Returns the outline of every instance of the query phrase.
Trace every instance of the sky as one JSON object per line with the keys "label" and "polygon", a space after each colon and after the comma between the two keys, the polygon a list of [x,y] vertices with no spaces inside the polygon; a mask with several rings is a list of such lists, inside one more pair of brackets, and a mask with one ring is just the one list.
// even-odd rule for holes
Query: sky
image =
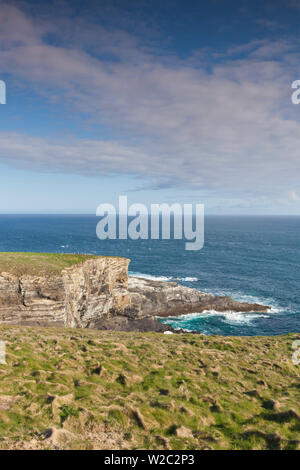
{"label": "sky", "polygon": [[0,79],[6,83],[6,105],[0,104],[0,213],[94,213],[100,203],[117,204],[119,195],[127,195],[130,203],[203,203],[207,214],[300,214],[300,107],[291,102],[292,82],[300,79],[300,0],[244,1],[223,0],[197,1],[162,0],[32,1],[0,1]]}

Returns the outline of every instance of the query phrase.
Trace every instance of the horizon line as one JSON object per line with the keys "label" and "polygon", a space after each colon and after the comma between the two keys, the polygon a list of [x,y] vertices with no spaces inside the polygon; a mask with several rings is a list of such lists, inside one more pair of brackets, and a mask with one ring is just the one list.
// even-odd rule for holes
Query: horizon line
{"label": "horizon line", "polygon": [[[91,212],[29,212],[0,212],[0,216],[8,215],[21,216],[27,215],[46,216],[88,216],[101,217]],[[217,213],[211,213],[207,212],[209,213],[205,213],[205,216],[214,216],[227,217],[231,216],[246,217],[300,217],[300,214],[295,214],[269,213],[259,214],[261,213],[256,214],[234,213],[223,213],[225,214]],[[115,215],[119,215],[118,211]]]}

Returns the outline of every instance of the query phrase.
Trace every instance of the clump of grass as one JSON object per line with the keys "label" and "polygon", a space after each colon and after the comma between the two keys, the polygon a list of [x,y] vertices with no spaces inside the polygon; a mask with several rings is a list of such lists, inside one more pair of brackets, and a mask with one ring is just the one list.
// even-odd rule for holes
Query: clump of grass
{"label": "clump of grass", "polygon": [[6,342],[7,364],[0,364],[0,448],[26,448],[35,439],[35,448],[53,448],[52,440],[36,438],[60,424],[73,437],[60,444],[60,448],[83,448],[126,449],[130,448],[171,449],[300,449],[299,386],[299,367],[291,362],[291,345],[298,335],[279,336],[272,338],[239,338],[205,337],[189,334],[168,336],[154,333],[133,333],[0,325],[0,339]]}
{"label": "clump of grass", "polygon": [[61,424],[63,424],[66,420],[67,418],[72,417],[78,417],[79,413],[77,409],[74,406],[66,404],[63,404],[61,407],[61,411],[59,415],[60,417]]}

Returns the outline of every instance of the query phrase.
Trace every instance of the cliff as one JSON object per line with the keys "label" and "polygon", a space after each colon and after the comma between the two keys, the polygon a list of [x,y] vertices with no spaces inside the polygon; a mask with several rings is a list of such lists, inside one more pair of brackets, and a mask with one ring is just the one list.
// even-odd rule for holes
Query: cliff
{"label": "cliff", "polygon": [[128,276],[128,267],[130,260],[125,258],[103,257],[90,257],[80,263],[62,268],[58,273],[53,269],[41,276],[22,271],[15,270],[11,273],[1,272],[0,277],[0,323],[87,328],[133,330],[152,330],[163,331],[170,328],[156,321],[154,316],[167,316],[195,312],[200,312],[210,309],[221,311],[229,310],[242,312],[255,311],[266,311],[268,307],[256,304],[240,303],[229,297],[218,297],[192,289],[170,282],[163,282],[137,278]]}
{"label": "cliff", "polygon": [[102,257],[97,257],[73,266],[62,269],[61,273],[56,275],[34,276],[28,274],[19,276],[1,272],[0,277],[0,322],[4,323],[25,324],[35,324],[47,326],[92,327],[96,319],[114,314],[115,312],[122,313],[128,302],[128,293],[127,289],[129,260],[124,258]]}

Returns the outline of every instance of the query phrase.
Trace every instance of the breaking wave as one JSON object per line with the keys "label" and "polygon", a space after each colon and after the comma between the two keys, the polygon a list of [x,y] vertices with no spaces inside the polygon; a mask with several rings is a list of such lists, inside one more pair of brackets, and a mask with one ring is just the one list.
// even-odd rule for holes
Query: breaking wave
{"label": "breaking wave", "polygon": [[205,329],[199,328],[200,324],[205,322],[205,321],[214,317],[218,317],[218,321],[224,324],[235,326],[248,326],[252,324],[256,319],[269,318],[271,316],[267,314],[236,312],[230,311],[220,312],[213,310],[206,310],[200,313],[194,312],[196,313],[185,314],[175,317],[159,318],[164,324],[171,325],[175,329],[181,329],[189,332],[197,330],[205,333]]}
{"label": "breaking wave", "polygon": [[168,281],[187,282],[197,282],[199,279],[196,277],[183,277],[163,276],[158,276],[137,272],[129,272],[129,275],[134,277],[143,278],[151,280],[164,281]]}

